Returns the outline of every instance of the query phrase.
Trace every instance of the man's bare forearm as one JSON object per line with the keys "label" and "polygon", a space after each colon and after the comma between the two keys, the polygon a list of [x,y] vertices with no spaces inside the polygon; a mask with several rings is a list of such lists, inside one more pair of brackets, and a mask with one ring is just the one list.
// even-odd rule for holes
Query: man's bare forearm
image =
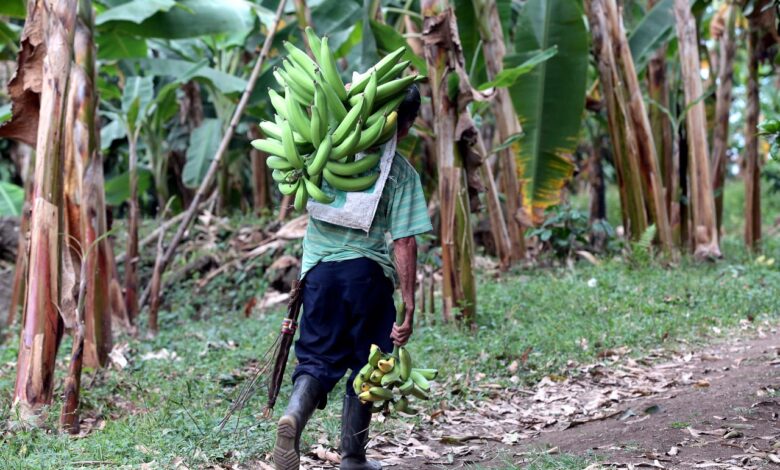
{"label": "man's bare forearm", "polygon": [[407,316],[414,314],[415,300],[416,272],[417,258],[417,244],[414,236],[397,239],[394,242],[394,249],[396,268],[399,276],[402,298],[403,302],[405,303]]}

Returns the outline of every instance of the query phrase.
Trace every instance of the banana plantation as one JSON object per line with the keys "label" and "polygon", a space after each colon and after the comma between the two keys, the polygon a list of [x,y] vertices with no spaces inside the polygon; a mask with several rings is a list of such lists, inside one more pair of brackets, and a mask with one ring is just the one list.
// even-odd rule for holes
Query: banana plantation
{"label": "banana plantation", "polygon": [[780,5],[768,0],[0,0],[0,468],[283,469],[307,468],[762,469],[780,465]]}

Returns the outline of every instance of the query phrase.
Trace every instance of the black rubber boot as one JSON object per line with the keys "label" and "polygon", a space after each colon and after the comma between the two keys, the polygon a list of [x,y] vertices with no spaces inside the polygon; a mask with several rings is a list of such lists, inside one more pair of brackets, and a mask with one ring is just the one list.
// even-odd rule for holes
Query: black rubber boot
{"label": "black rubber boot", "polygon": [[290,399],[284,415],[278,422],[277,435],[273,455],[274,464],[277,470],[296,470],[300,468],[300,440],[303,429],[315,410],[321,403],[325,394],[322,386],[318,380],[308,375],[300,375],[295,382]]}
{"label": "black rubber boot", "polygon": [[371,420],[371,403],[363,405],[357,397],[347,395],[344,399],[342,412],[341,457],[340,470],[380,470],[382,467],[380,463],[375,461],[366,459],[366,447],[368,440],[369,425]]}

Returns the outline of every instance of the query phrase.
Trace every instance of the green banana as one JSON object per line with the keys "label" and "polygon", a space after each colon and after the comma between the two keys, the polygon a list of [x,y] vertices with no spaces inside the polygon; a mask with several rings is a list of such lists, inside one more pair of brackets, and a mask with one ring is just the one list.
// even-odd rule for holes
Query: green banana
{"label": "green banana", "polygon": [[[281,126],[273,122],[267,121],[261,121],[259,126],[266,136],[281,141]],[[300,146],[304,149],[311,148],[311,144],[307,141],[297,132],[293,132],[294,141],[296,145]]]}
{"label": "green banana", "polygon": [[312,142],[310,121],[306,113],[296,100],[292,98],[292,93],[289,93],[289,88],[285,88],[286,95],[285,100],[288,118],[294,131],[297,131],[307,141]]}
{"label": "green banana", "polygon": [[343,82],[339,74],[335,57],[328,45],[328,37],[326,36],[322,38],[321,45],[320,58],[319,62],[323,75],[328,83],[333,89],[341,101],[345,100],[347,96],[347,92]]}
{"label": "green banana", "polygon": [[282,134],[282,143],[284,150],[284,155],[293,167],[297,169],[302,169],[304,166],[304,162],[296,147],[294,140],[293,133],[290,125],[290,121],[284,121],[281,126]]}
{"label": "green banana", "polygon": [[411,372],[410,377],[415,384],[415,386],[419,387],[422,391],[427,392],[430,390],[430,384],[426,378],[419,372],[414,369]]}
{"label": "green banana", "polygon": [[328,107],[328,102],[321,84],[315,81],[315,97],[314,106],[312,110],[312,114],[316,111],[319,115],[319,129],[318,129],[320,140],[323,140],[328,132],[329,128],[330,115]]}
{"label": "green banana", "polygon": [[304,71],[309,76],[310,80],[315,78],[315,71],[317,64],[303,51],[286,40],[283,45],[289,54],[289,58],[298,65],[300,69]]}
{"label": "green banana", "polygon": [[299,87],[307,93],[313,96],[314,90],[314,76],[313,71],[311,77],[299,68],[295,66],[292,62],[285,60],[283,63],[284,70],[292,81]]}
{"label": "green banana", "polygon": [[320,57],[321,45],[321,39],[317,36],[315,32],[311,26],[307,26],[305,29],[305,34],[306,34],[310,50],[311,50],[313,57],[318,58]]}
{"label": "green banana", "polygon": [[352,132],[355,126],[362,114],[362,110],[365,103],[365,100],[360,100],[356,106],[352,107],[345,117],[336,128],[333,132],[333,141],[334,145],[338,145],[346,138],[348,134]]}
{"label": "green banana", "polygon": [[404,70],[410,65],[411,61],[403,61],[398,63],[394,66],[385,74],[379,77],[379,84],[382,84],[399,77]]}
{"label": "green banana", "polygon": [[392,400],[394,396],[393,392],[387,388],[381,387],[371,387],[369,391],[372,395],[380,397],[384,400]]}
{"label": "green banana", "polygon": [[[320,114],[317,110],[314,104],[311,111],[310,126],[310,132],[312,140],[312,144],[316,147],[320,147],[322,140],[320,133],[321,124],[320,119],[321,118]],[[315,92],[315,100],[316,98],[316,90]]]}
{"label": "green banana", "polygon": [[370,392],[372,391],[367,391],[359,394],[358,397],[363,403],[370,402],[384,401],[385,399],[380,396],[375,395]]}
{"label": "green banana", "polygon": [[379,145],[383,144],[391,138],[397,131],[397,112],[394,111],[389,115],[379,136],[376,140],[376,144]]}
{"label": "green banana", "polygon": [[277,169],[272,170],[272,179],[276,182],[286,182],[287,177],[287,173],[285,171]]}
{"label": "green banana", "polygon": [[377,76],[376,72],[373,72],[370,77],[369,81],[366,87],[364,94],[365,98],[365,102],[362,113],[362,117],[364,121],[369,117],[373,108],[374,101],[377,94],[378,87],[377,82]]}
{"label": "green banana", "polygon": [[373,371],[374,367],[372,364],[368,363],[362,367],[358,374],[364,381],[368,380],[372,371]]}
{"label": "green banana", "polygon": [[379,176],[379,172],[375,172],[365,175],[357,177],[344,177],[338,176],[329,171],[326,167],[323,171],[323,178],[335,189],[348,192],[353,191],[363,191],[373,186],[378,178]]}
{"label": "green banana", "polygon": [[389,116],[392,112],[396,111],[398,107],[405,98],[405,94],[399,94],[392,98],[380,107],[374,112],[370,115],[366,121],[366,125],[371,125],[377,120],[385,116]]}
{"label": "green banana", "polygon": [[354,150],[359,142],[362,131],[362,122],[358,121],[358,122],[351,134],[346,138],[345,138],[341,144],[336,146],[333,148],[329,157],[332,160],[339,160],[350,155],[354,155],[355,151]]}
{"label": "green banana", "polygon": [[405,51],[405,47],[402,47],[382,58],[379,62],[369,69],[356,80],[352,84],[349,91],[349,97],[353,96],[363,91],[366,87],[370,78],[370,73],[375,71],[379,77],[381,77],[388,73],[398,62]]}
{"label": "green banana", "polygon": [[370,348],[368,359],[368,364],[373,368],[377,367],[378,363],[382,356],[381,349],[376,344],[372,344]]}
{"label": "green banana", "polygon": [[380,383],[384,387],[388,387],[393,385],[400,381],[400,372],[398,368],[395,368],[383,376]]}
{"label": "green banana", "polygon": [[317,149],[313,158],[307,168],[307,171],[310,176],[318,176],[329,162],[329,156],[331,152],[332,144],[332,137],[328,134]]}
{"label": "green banana", "polygon": [[377,369],[375,369],[371,374],[369,378],[369,381],[375,384],[380,384],[382,379],[385,374],[381,370]]}
{"label": "green banana", "polygon": [[283,88],[287,85],[286,81],[282,75],[280,73],[278,67],[273,70],[272,74],[276,82]]}
{"label": "green banana", "polygon": [[284,171],[288,171],[294,169],[290,162],[286,158],[273,155],[269,155],[266,160],[266,165],[270,168],[274,170]]}
{"label": "green banana", "polygon": [[287,120],[287,115],[285,99],[274,90],[269,88],[268,93],[272,106],[275,110],[278,115]]}
{"label": "green banana", "polygon": [[285,150],[281,142],[268,138],[263,139],[257,139],[252,141],[251,144],[256,149],[269,154],[281,157],[285,156]]}
{"label": "green banana", "polygon": [[392,96],[405,90],[414,83],[417,77],[416,75],[410,75],[393,80],[378,86],[375,99],[375,102],[379,103],[384,101]]}
{"label": "green banana", "polygon": [[308,196],[305,184],[299,184],[295,196],[294,203],[294,207],[296,211],[301,211],[305,206]]}
{"label": "green banana", "polygon": [[404,396],[411,394],[412,390],[413,389],[415,384],[414,383],[411,379],[406,380],[402,385],[398,387],[400,393]]}
{"label": "green banana", "polygon": [[355,153],[361,152],[374,146],[383,132],[386,120],[386,118],[377,121],[371,126],[362,130],[359,141],[353,151]]}
{"label": "green banana", "polygon": [[401,379],[405,382],[409,379],[411,373],[412,367],[412,361],[411,356],[407,350],[403,347],[399,348],[400,375]]}
{"label": "green banana", "polygon": [[419,413],[419,411],[409,406],[408,398],[405,396],[400,398],[396,403],[395,401],[394,407],[395,411],[410,415],[415,415]]}
{"label": "green banana", "polygon": [[346,116],[348,112],[343,103],[334,90],[325,80],[319,72],[318,75],[318,81],[321,85],[328,104],[328,110],[335,122],[341,122]]}
{"label": "green banana", "polygon": [[429,399],[429,394],[425,391],[421,390],[416,384],[412,387],[411,391],[411,395],[415,396],[415,397],[420,399],[425,400]]}
{"label": "green banana", "polygon": [[354,176],[363,173],[376,167],[382,157],[379,153],[367,154],[361,159],[351,163],[343,163],[335,161],[328,161],[325,167],[326,168],[333,173],[340,176]]}
{"label": "green banana", "polygon": [[427,380],[435,380],[438,375],[438,369],[414,369],[414,370]]}
{"label": "green banana", "polygon": [[308,106],[313,99],[313,92],[309,93],[307,89],[301,87],[299,83],[294,81],[286,71],[282,69],[277,69],[279,73],[283,78],[285,83],[285,97],[291,93],[294,99],[304,106]]}
{"label": "green banana", "polygon": [[336,198],[327,194],[323,191],[307,178],[304,175],[303,179],[307,192],[311,198],[320,203],[325,204],[331,204]]}
{"label": "green banana", "polygon": [[356,395],[362,393],[362,386],[364,382],[361,376],[358,374],[353,381],[353,389]]}
{"label": "green banana", "polygon": [[284,195],[291,195],[296,192],[300,183],[300,179],[292,183],[281,183],[278,185],[280,192]]}

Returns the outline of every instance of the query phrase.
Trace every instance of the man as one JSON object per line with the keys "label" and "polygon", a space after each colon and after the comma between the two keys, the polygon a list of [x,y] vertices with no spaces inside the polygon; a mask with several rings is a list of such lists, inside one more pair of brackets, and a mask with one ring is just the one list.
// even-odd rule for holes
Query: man
{"label": "man", "polygon": [[[301,435],[304,427],[316,408],[324,409],[328,394],[344,376],[347,370],[351,371],[343,403],[341,439],[341,470],[372,470],[382,468],[379,463],[367,460],[365,447],[368,441],[368,429],[371,418],[371,404],[362,404],[354,393],[351,384],[358,371],[367,361],[370,345],[375,344],[388,353],[394,345],[405,345],[412,333],[413,326],[417,249],[415,236],[432,230],[419,177],[409,162],[396,153],[369,232],[342,227],[310,218],[303,244],[302,276],[305,280],[302,293],[303,311],[299,338],[294,347],[298,363],[293,375],[293,389],[288,406],[278,425],[274,456],[276,468],[282,470],[299,469]],[[420,107],[420,95],[416,86],[412,86],[398,109],[398,139],[403,138],[412,126]],[[406,315],[402,325],[395,325],[396,312],[393,299],[394,287],[400,284]],[[388,233],[393,239],[394,264],[386,238]]]}

